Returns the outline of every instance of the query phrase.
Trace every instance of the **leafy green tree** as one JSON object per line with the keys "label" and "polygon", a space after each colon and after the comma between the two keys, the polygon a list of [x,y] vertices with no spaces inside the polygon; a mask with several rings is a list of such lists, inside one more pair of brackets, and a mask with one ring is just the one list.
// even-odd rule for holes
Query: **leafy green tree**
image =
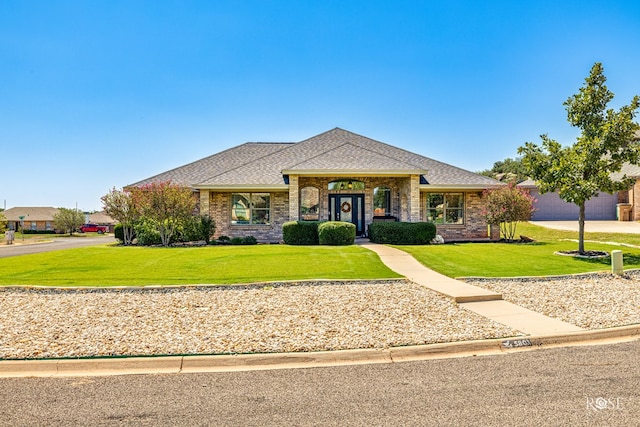
{"label": "leafy green tree", "polygon": [[522,163],[522,159],[518,157],[514,159],[508,157],[504,160],[495,162],[492,168],[479,172],[482,175],[506,182],[514,182],[518,183],[528,179],[528,177],[526,169]]}
{"label": "leafy green tree", "polygon": [[57,213],[53,216],[55,228],[67,233],[71,236],[84,222],[85,218],[84,214],[78,209],[59,208]]}
{"label": "leafy green tree", "polygon": [[640,148],[633,140],[634,133],[640,126],[633,121],[640,104],[640,97],[634,96],[630,104],[623,106],[617,111],[606,107],[615,95],[606,87],[602,64],[596,63],[577,94],[573,95],[564,102],[566,109],[569,123],[582,131],[573,146],[564,147],[559,143],[545,135],[541,136],[542,146],[529,142],[517,150],[522,157],[522,161],[529,174],[536,182],[541,193],[556,191],[563,200],[576,204],[579,208],[579,253],[584,254],[584,237],[585,203],[601,191],[611,193],[627,189],[633,181],[625,176],[621,180],[615,181],[610,177],[612,173],[619,172],[625,163],[637,163],[640,159]]}
{"label": "leafy green tree", "polygon": [[7,227],[7,220],[4,214],[2,213],[3,209],[0,208],[0,233],[4,233]]}
{"label": "leafy green tree", "polygon": [[132,194],[126,190],[116,190],[115,186],[111,191],[101,198],[103,204],[103,208],[106,213],[121,224],[123,228],[123,241],[124,245],[131,245],[134,233],[134,226],[141,214],[134,204]]}
{"label": "leafy green tree", "polygon": [[171,239],[181,224],[188,220],[194,213],[196,202],[193,191],[188,187],[174,184],[168,181],[166,182],[152,183],[139,187],[130,188],[133,204],[139,211],[141,216],[152,222],[159,234],[163,246],[169,246]]}
{"label": "leafy green tree", "polygon": [[534,198],[525,190],[518,187],[512,182],[505,186],[485,190],[483,195],[484,201],[484,206],[481,212],[484,219],[491,225],[499,225],[503,238],[509,242],[513,241],[515,235],[518,222],[529,220],[534,209]]}

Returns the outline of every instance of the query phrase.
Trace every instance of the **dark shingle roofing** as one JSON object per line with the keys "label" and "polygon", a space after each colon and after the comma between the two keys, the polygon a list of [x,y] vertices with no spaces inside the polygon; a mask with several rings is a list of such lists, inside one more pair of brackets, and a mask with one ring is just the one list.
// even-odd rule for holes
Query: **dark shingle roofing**
{"label": "dark shingle roofing", "polygon": [[149,183],[168,180],[195,188],[271,186],[276,187],[285,186],[284,174],[328,174],[375,175],[394,174],[398,175],[421,174],[428,185],[439,186],[482,188],[489,186],[500,185],[498,181],[350,132],[337,128],[297,143],[246,143],[222,152],[138,182],[131,186],[137,186]]}

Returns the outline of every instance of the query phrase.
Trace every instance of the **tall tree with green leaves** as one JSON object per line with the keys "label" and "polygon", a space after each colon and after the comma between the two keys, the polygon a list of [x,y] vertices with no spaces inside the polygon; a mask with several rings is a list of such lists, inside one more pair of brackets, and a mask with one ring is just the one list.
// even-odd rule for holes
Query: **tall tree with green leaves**
{"label": "tall tree with green leaves", "polygon": [[624,176],[621,180],[615,181],[610,177],[612,173],[619,172],[625,163],[638,163],[640,159],[640,147],[633,140],[634,133],[640,126],[633,120],[640,105],[640,97],[634,96],[629,105],[622,106],[617,111],[606,107],[615,96],[605,85],[606,80],[601,63],[595,63],[579,92],[567,99],[564,103],[569,123],[582,131],[572,146],[563,147],[561,144],[545,135],[541,135],[542,143],[541,147],[529,141],[517,150],[529,174],[536,182],[541,193],[556,191],[563,200],[576,204],[579,208],[579,253],[585,254],[584,242],[585,203],[601,191],[611,193],[629,188],[633,180]]}
{"label": "tall tree with green leaves", "polygon": [[70,236],[83,224],[85,220],[85,216],[81,211],[77,209],[59,208],[57,213],[53,216],[55,228],[69,234]]}

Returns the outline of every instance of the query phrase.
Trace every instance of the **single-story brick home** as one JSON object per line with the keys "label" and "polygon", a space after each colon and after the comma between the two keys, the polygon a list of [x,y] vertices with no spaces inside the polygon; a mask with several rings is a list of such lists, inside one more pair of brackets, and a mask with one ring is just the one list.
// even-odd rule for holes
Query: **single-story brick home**
{"label": "single-story brick home", "polygon": [[[16,231],[20,230],[20,217],[23,217],[24,225],[24,230],[34,232],[55,231],[54,217],[60,209],[52,207],[14,207],[1,212],[7,218],[7,228]],[[85,222],[108,226],[110,232],[112,232],[116,222],[104,212],[96,212],[94,213],[85,213]]]}
{"label": "single-story brick home", "polygon": [[483,189],[503,184],[495,180],[338,128],[299,142],[275,143],[249,142],[135,183],[129,187],[167,181],[191,187],[198,196],[200,213],[210,215],[216,222],[216,236],[242,237],[250,235],[263,242],[279,242],[282,238],[282,225],[288,220],[339,220],[355,223],[358,235],[366,234],[368,224],[375,221],[435,222],[438,231],[447,241],[499,239],[499,228],[489,228],[480,215]]}
{"label": "single-story brick home", "polygon": [[20,224],[22,220],[24,225],[24,230],[33,231],[54,231],[54,215],[58,213],[58,208],[48,207],[13,207],[2,212],[8,222],[7,227],[11,230],[17,231],[21,229]]}

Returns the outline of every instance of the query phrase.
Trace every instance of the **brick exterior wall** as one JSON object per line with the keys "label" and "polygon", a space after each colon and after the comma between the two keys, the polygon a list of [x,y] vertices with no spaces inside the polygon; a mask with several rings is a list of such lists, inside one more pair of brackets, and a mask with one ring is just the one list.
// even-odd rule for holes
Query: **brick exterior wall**
{"label": "brick exterior wall", "polygon": [[[465,203],[464,210],[465,215],[464,224],[458,225],[453,225],[437,224],[437,233],[447,241],[476,240],[499,240],[500,236],[500,232],[499,227],[495,226],[489,227],[481,215],[481,211],[483,203],[482,201],[481,192],[465,192],[464,203]],[[421,221],[426,221],[427,192],[423,192],[421,195],[422,214]]]}
{"label": "brick exterior wall", "polygon": [[[354,177],[349,179],[365,182],[365,190],[328,190],[329,182],[345,178],[343,177],[319,177],[289,176],[290,192],[271,192],[270,202],[271,206],[270,218],[271,225],[231,225],[231,202],[232,192],[219,192],[201,191],[200,200],[200,212],[207,212],[215,220],[216,226],[215,238],[224,235],[232,237],[254,236],[259,242],[278,242],[282,240],[282,226],[285,222],[299,219],[299,191],[306,187],[313,187],[319,189],[319,219],[324,221],[329,220],[329,194],[364,194],[365,228],[373,221],[373,190],[377,187],[387,187],[391,189],[391,214],[401,221],[415,222],[426,220],[426,193],[419,190],[419,175],[409,177]],[[482,203],[480,192],[465,192],[465,221],[463,225],[437,225],[437,232],[448,241],[454,240],[499,239],[499,229],[493,226],[490,237],[487,225],[480,215]]]}
{"label": "brick exterior wall", "polygon": [[[282,225],[289,220],[289,197],[288,193],[278,192],[270,192],[270,224],[266,225],[231,225],[231,204],[232,192],[210,192],[209,203],[209,215],[214,219],[216,226],[216,231],[214,235],[216,239],[223,235],[233,238],[238,237],[253,236],[260,242],[280,242],[282,238]],[[201,199],[201,207],[204,206]]]}

